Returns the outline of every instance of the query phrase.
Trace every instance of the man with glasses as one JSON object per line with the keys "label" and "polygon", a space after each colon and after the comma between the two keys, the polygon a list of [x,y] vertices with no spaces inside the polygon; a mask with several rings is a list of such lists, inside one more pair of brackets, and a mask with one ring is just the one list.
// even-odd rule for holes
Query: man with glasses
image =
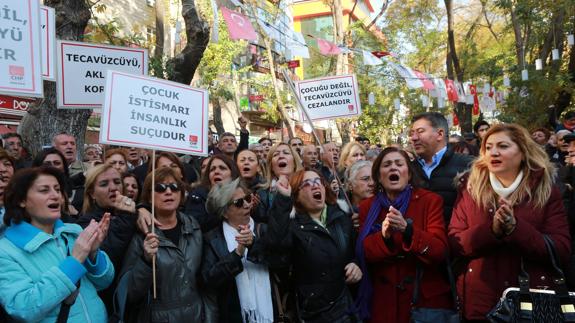
{"label": "man with glasses", "polygon": [[15,133],[7,133],[3,135],[4,148],[9,155],[15,160],[15,170],[19,169],[26,168],[31,166],[32,162],[29,158],[26,158],[26,153],[24,148],[22,138],[19,134]]}

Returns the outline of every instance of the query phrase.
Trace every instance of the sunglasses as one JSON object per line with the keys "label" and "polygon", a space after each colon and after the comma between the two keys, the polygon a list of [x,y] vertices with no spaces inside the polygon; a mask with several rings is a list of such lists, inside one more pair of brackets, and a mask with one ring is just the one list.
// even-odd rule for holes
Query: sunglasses
{"label": "sunglasses", "polygon": [[252,199],[252,193],[241,198],[236,199],[231,201],[230,204],[235,206],[235,207],[239,208],[243,207],[244,203],[244,201],[248,203],[248,204],[251,203]]}
{"label": "sunglasses", "polygon": [[159,184],[155,184],[154,190],[155,192],[160,193],[166,192],[168,188],[173,192],[179,191],[179,187],[177,183],[163,184],[165,183],[157,183]]}
{"label": "sunglasses", "polygon": [[308,187],[318,187],[322,184],[321,179],[320,177],[315,177],[317,178],[303,180],[299,187],[301,189]]}

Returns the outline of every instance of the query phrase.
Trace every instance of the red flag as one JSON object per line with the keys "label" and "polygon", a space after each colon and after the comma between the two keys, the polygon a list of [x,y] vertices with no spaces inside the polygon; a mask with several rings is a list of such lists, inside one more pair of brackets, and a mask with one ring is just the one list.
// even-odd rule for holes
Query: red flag
{"label": "red flag", "polygon": [[453,113],[453,124],[454,126],[458,126],[459,125],[459,121],[456,113],[454,111]]}
{"label": "red flag", "polygon": [[471,96],[472,94],[474,98],[473,111],[473,115],[479,115],[479,102],[478,98],[476,85],[469,85]]}
{"label": "red flag", "polygon": [[221,7],[222,14],[228,28],[230,38],[234,40],[241,39],[256,41],[257,39],[257,35],[251,23],[248,18],[237,12],[231,10],[224,7]]}
{"label": "red flag", "polygon": [[317,37],[317,41],[319,49],[321,54],[326,55],[337,55],[341,53],[342,52],[340,48],[335,44],[326,40]]}
{"label": "red flag", "polygon": [[427,75],[417,70],[413,70],[414,74],[421,80],[423,84],[423,88],[427,90],[434,90],[435,88],[434,84],[433,83],[428,77]]}
{"label": "red flag", "polygon": [[447,90],[448,100],[453,102],[457,102],[459,99],[458,93],[454,83],[453,80],[447,79],[445,79],[446,88]]}
{"label": "red flag", "polygon": [[373,55],[379,58],[386,56],[394,56],[396,55],[390,52],[384,51],[374,51],[370,53],[374,54]]}

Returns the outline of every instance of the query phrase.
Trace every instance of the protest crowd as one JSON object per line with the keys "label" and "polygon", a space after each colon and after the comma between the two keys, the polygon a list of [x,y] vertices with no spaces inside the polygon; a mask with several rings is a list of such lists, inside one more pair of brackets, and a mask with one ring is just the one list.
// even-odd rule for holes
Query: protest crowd
{"label": "protest crowd", "polygon": [[87,145],[80,154],[73,135],[64,132],[53,137],[52,145],[31,159],[18,133],[5,134],[0,152],[0,212],[2,219],[0,242],[0,299],[2,322],[467,322],[488,322],[505,289],[526,284],[532,288],[551,289],[557,277],[553,266],[561,268],[567,287],[575,287],[572,234],[575,222],[575,112],[568,112],[554,130],[542,128],[531,131],[517,124],[476,122],[473,133],[450,135],[446,117],[433,111],[412,117],[408,145],[381,146],[361,136],[341,147],[333,142],[317,145],[295,137],[280,143],[265,137],[249,146],[247,122],[242,116],[239,140],[230,132],[221,134],[218,142],[209,138],[209,157],[196,157],[100,145]]}

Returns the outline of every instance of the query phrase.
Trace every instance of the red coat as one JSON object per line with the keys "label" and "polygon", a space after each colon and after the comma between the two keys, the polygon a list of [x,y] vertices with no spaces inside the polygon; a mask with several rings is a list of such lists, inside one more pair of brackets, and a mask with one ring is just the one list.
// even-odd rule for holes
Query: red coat
{"label": "red coat", "polygon": [[[411,245],[405,245],[401,232],[395,232],[392,236],[393,243],[389,246],[385,243],[381,232],[376,232],[366,237],[363,244],[370,277],[374,290],[371,309],[371,322],[407,323],[410,319],[410,312],[413,293],[413,280],[416,270],[416,259],[423,263],[424,273],[421,284],[421,288],[418,306],[424,307],[451,308],[450,286],[441,272],[441,264],[445,258],[447,243],[446,231],[443,218],[443,201],[439,195],[423,189],[414,189],[409,206],[404,217],[413,219],[413,233]],[[374,197],[362,201],[360,205],[359,217],[362,228],[374,198]],[[382,223],[388,210],[384,209],[380,214],[376,223]],[[412,278],[411,282],[403,282],[408,277]],[[397,287],[403,285],[403,290]]]}
{"label": "red coat", "polygon": [[516,229],[508,236],[501,239],[496,238],[491,229],[495,208],[491,208],[485,211],[480,209],[472,199],[468,191],[464,189],[456,203],[449,227],[449,240],[453,256],[463,257],[466,264],[459,274],[457,284],[465,318],[472,320],[484,320],[487,313],[496,305],[504,290],[509,287],[518,287],[518,278],[521,256],[525,261],[526,270],[529,274],[531,287],[552,286],[549,267],[550,262],[543,237],[545,233],[554,241],[558,256],[564,261],[570,256],[570,238],[567,220],[559,190],[554,187],[547,203],[543,209],[536,209],[532,203],[524,201],[514,207],[514,215],[517,221]]}

